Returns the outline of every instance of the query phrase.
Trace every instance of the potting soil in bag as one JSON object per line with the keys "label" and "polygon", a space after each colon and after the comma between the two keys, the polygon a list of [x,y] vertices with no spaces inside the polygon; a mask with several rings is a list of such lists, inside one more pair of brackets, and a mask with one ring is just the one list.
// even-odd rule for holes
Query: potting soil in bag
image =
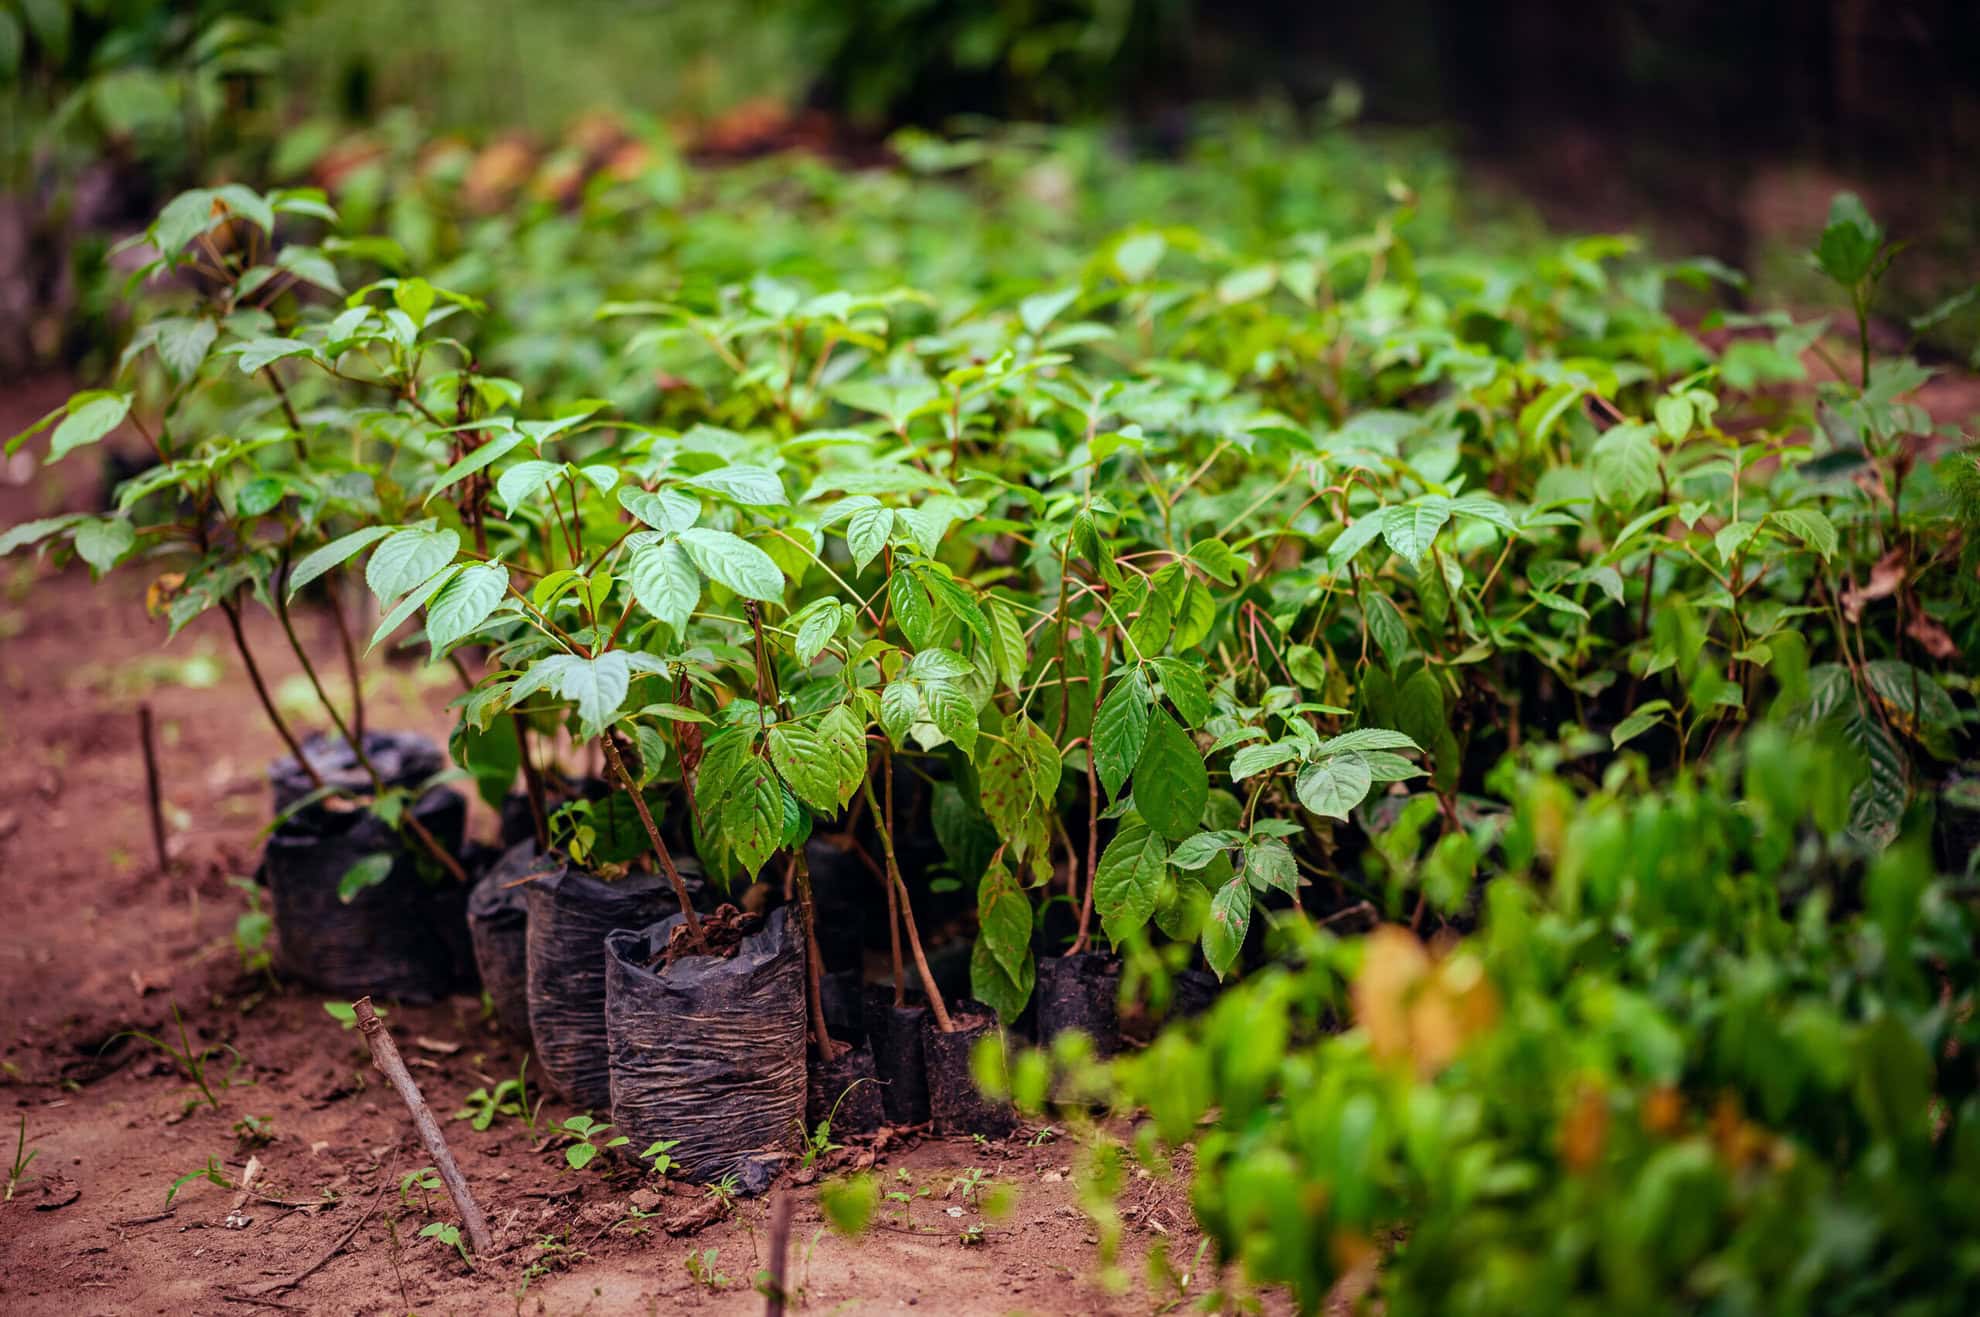
{"label": "potting soil in bag", "polygon": [[[447,876],[427,877],[420,871],[433,861],[356,800],[341,796],[296,809],[269,837],[260,875],[270,888],[278,970],[323,990],[351,997],[366,995],[427,1002],[453,991],[460,974],[448,921],[463,919],[464,893],[441,891],[441,884],[459,885]],[[372,732],[365,743],[382,776],[394,771],[401,785],[416,784],[438,771],[438,750],[418,737]],[[435,787],[412,806],[413,815],[448,851],[459,851],[465,823],[466,801],[455,791]],[[370,783],[343,742],[312,736],[304,749],[327,782],[368,794]],[[278,810],[292,807],[313,788],[293,757],[272,764],[270,775]],[[347,873],[377,855],[392,861],[383,879],[340,897],[339,888]]]}
{"label": "potting soil in bag", "polygon": [[481,983],[491,1000],[500,1026],[506,1033],[527,1045],[530,1041],[527,987],[527,899],[524,880],[539,858],[533,840],[525,840],[507,849],[475,885],[468,902],[467,923]]}
{"label": "potting soil in bag", "polygon": [[728,956],[690,955],[653,969],[680,916],[637,932],[616,932],[606,940],[612,1124],[639,1149],[658,1139],[680,1140],[671,1154],[687,1173],[705,1182],[736,1174],[746,1194],[766,1190],[779,1164],[803,1142],[807,1085],[804,956],[788,908],[779,907]]}
{"label": "potting soil in bag", "polygon": [[876,983],[866,987],[864,1026],[875,1060],[876,1076],[880,1082],[882,1104],[888,1122],[898,1125],[918,1125],[930,1119],[928,1086],[923,1053],[923,1021],[929,1012],[914,993],[909,1002],[896,1007],[891,986]]}
{"label": "potting soil in bag", "polygon": [[923,1043],[931,1115],[936,1133],[981,1135],[987,1138],[1002,1138],[1016,1129],[1017,1116],[1009,1101],[989,1098],[978,1089],[973,1076],[971,1055],[980,1039],[993,1038],[1002,1046],[1002,1032],[995,1015],[989,1008],[973,1002],[960,1002],[951,1008],[952,1032],[941,1032],[932,1013],[923,1018]]}
{"label": "potting soil in bag", "polygon": [[1083,952],[1060,956],[1043,956],[1037,962],[1036,1020],[1039,1042],[1048,1046],[1059,1033],[1077,1029],[1093,1041],[1095,1054],[1107,1058],[1120,1050],[1120,1029],[1118,1012],[1121,966],[1118,958],[1091,952]]}
{"label": "potting soil in bag", "polygon": [[[368,759],[386,787],[413,787],[445,770],[448,761],[438,745],[424,736],[408,732],[367,731],[361,739]],[[305,737],[300,748],[324,784],[356,796],[369,794],[372,780],[343,738],[318,732]],[[277,814],[283,813],[316,788],[294,756],[284,756],[270,764],[269,775]]]}
{"label": "potting soil in bag", "polygon": [[830,1136],[871,1133],[887,1123],[872,1050],[864,1043],[849,1049],[829,1063],[815,1062],[811,1067],[807,1089],[806,1129],[814,1130],[823,1122],[829,1122]]}
{"label": "potting soil in bag", "polygon": [[[605,938],[613,931],[646,927],[680,910],[670,883],[660,874],[637,872],[609,882],[571,866],[561,855],[552,855],[539,876],[523,886],[527,901],[526,990],[530,1034],[548,1083],[572,1103],[601,1113],[610,1101],[605,1022]],[[685,860],[677,859],[685,878],[689,877]],[[691,893],[699,883],[690,879]]]}

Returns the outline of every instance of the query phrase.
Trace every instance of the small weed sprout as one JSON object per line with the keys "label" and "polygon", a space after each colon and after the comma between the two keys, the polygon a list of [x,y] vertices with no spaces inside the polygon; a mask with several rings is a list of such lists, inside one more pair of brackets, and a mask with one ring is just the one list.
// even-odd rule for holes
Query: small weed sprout
{"label": "small weed sprout", "polygon": [[11,1166],[3,1201],[11,1202],[21,1184],[27,1179],[26,1170],[38,1155],[38,1150],[29,1150],[26,1145],[25,1134],[25,1115],[20,1115],[17,1130],[17,1150]]}
{"label": "small weed sprout", "polygon": [[268,1146],[275,1140],[274,1122],[272,1117],[260,1117],[250,1114],[244,1114],[231,1128],[242,1149],[250,1150]]}
{"label": "small weed sprout", "polygon": [[458,1227],[451,1223],[433,1222],[422,1228],[418,1233],[420,1238],[433,1238],[443,1247],[450,1247],[457,1253],[464,1264],[472,1265]]}
{"label": "small weed sprout", "polygon": [[730,1277],[717,1268],[719,1249],[714,1246],[699,1250],[690,1250],[684,1260],[684,1267],[690,1277],[698,1284],[710,1290],[722,1290],[728,1288],[732,1282]]}
{"label": "small weed sprout", "polygon": [[560,1131],[578,1141],[565,1150],[565,1161],[572,1171],[581,1171],[596,1159],[600,1152],[628,1144],[630,1140],[628,1136],[620,1135],[606,1137],[612,1126],[608,1123],[595,1121],[589,1114],[568,1117],[562,1124]]}
{"label": "small weed sprout", "polygon": [[674,1160],[669,1154],[671,1149],[679,1144],[679,1139],[663,1139],[656,1141],[638,1155],[640,1160],[650,1162],[652,1171],[660,1178],[665,1178],[674,1166]]}
{"label": "small weed sprout", "polygon": [[402,1204],[411,1207],[411,1194],[418,1190],[422,1210],[431,1211],[431,1194],[444,1188],[435,1168],[430,1165],[411,1171],[402,1178],[399,1190],[399,1196]]}
{"label": "small weed sprout", "polygon": [[[171,1008],[178,1035],[176,1046],[150,1033],[139,1030],[128,1030],[113,1036],[110,1043],[126,1037],[135,1038],[152,1045],[168,1055],[198,1091],[200,1098],[187,1100],[188,1111],[203,1099],[215,1112],[221,1108],[213,1091],[216,1085],[223,1090],[231,1086],[233,1075],[240,1069],[240,1053],[229,1044],[208,1044],[195,1048],[176,1001]],[[226,1071],[214,1077],[209,1074],[210,1062],[224,1053],[230,1058]]]}
{"label": "small weed sprout", "polygon": [[178,1176],[168,1190],[165,1201],[167,1208],[171,1206],[182,1189],[192,1182],[203,1179],[219,1187],[234,1188],[233,1182],[217,1157],[209,1156],[203,1168]]}

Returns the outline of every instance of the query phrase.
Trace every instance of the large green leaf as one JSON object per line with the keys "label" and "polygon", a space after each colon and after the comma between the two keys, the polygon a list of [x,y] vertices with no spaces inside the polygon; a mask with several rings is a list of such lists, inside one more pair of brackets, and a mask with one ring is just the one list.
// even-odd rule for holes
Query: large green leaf
{"label": "large green leaf", "polygon": [[783,831],[783,794],[769,765],[753,754],[743,757],[722,799],[719,822],[722,837],[752,879],[775,851]]}
{"label": "large green leaf", "polygon": [[696,566],[707,576],[746,598],[762,601],[774,601],[781,598],[785,579],[772,559],[756,546],[729,532],[694,526],[679,533],[679,539]]}
{"label": "large green leaf", "polygon": [[1094,903],[1110,939],[1118,943],[1146,923],[1153,913],[1161,883],[1167,872],[1168,843],[1136,814],[1131,812],[1123,821],[1101,857],[1094,875]]}
{"label": "large green leaf", "polygon": [[1017,979],[1030,952],[1033,915],[1029,897],[1004,864],[998,863],[986,872],[978,886],[977,913],[980,939],[988,948],[1010,978]]}
{"label": "large green leaf", "polygon": [[451,530],[414,527],[399,530],[388,536],[372,554],[366,569],[367,584],[381,601],[393,600],[422,584],[453,561],[459,546],[459,535]]}
{"label": "large green leaf", "polygon": [[1252,893],[1249,884],[1240,876],[1221,885],[1211,898],[1209,917],[1204,922],[1201,939],[1206,962],[1221,979],[1228,971],[1242,948],[1249,926],[1252,909]]}
{"label": "large green leaf", "polygon": [[1142,755],[1152,714],[1152,701],[1146,682],[1137,670],[1117,683],[1102,702],[1094,722],[1092,744],[1097,774],[1110,796],[1118,795]]}
{"label": "large green leaf", "polygon": [[817,721],[783,723],[772,729],[768,736],[770,754],[778,773],[804,803],[827,815],[834,814],[848,802],[865,775],[867,764],[866,745],[859,720],[845,705],[838,705]]}
{"label": "large green leaf", "polygon": [[1381,534],[1394,552],[1412,564],[1417,563],[1427,554],[1436,536],[1453,515],[1450,499],[1427,494],[1407,504],[1385,509],[1382,515]]}
{"label": "large green leaf", "polygon": [[894,512],[890,508],[876,505],[864,507],[853,513],[846,527],[845,536],[848,548],[858,569],[864,571],[867,566],[885,547],[894,529]]}
{"label": "large green leaf", "polygon": [[1357,754],[1342,754],[1308,763],[1298,774],[1295,784],[1296,795],[1304,806],[1315,813],[1345,821],[1351,812],[1367,795],[1374,783],[1368,767]]}
{"label": "large green leaf", "polygon": [[1180,840],[1196,832],[1208,800],[1208,777],[1204,762],[1192,739],[1166,712],[1153,714],[1133,777],[1136,808],[1153,829],[1172,840]]}
{"label": "large green leaf", "polygon": [[47,462],[53,463],[77,448],[98,442],[123,422],[130,410],[132,402],[130,394],[95,394],[78,396],[88,398],[78,405],[76,400],[71,401],[69,413],[56,428],[52,437]]}
{"label": "large green leaf", "polygon": [[736,465],[706,472],[687,482],[691,487],[716,494],[734,503],[749,507],[780,507],[788,504],[788,498],[777,474],[764,468],[744,465]]}
{"label": "large green leaf", "polygon": [[433,597],[427,605],[426,634],[432,652],[436,657],[480,626],[498,606],[506,593],[509,579],[507,569],[497,564],[476,564],[466,568],[451,578]]}
{"label": "large green leaf", "polygon": [[700,598],[701,580],[687,552],[680,544],[671,540],[643,546],[633,552],[628,561],[626,571],[635,600],[649,613],[672,628],[676,637],[684,636],[690,616]]}
{"label": "large green leaf", "polygon": [[664,489],[650,493],[635,487],[620,488],[617,496],[621,506],[645,525],[662,532],[678,532],[692,527],[700,516],[701,506],[697,499],[678,490]]}

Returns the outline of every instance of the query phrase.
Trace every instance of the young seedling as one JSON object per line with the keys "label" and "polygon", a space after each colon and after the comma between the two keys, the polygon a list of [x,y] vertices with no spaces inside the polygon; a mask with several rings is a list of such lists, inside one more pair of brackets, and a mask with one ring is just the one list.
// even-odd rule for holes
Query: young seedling
{"label": "young seedling", "polygon": [[245,1114],[231,1127],[242,1150],[250,1150],[268,1146],[275,1138],[273,1117],[260,1117],[250,1114]]}
{"label": "young seedling", "polygon": [[702,1249],[689,1251],[684,1260],[684,1267],[691,1279],[697,1284],[712,1291],[728,1289],[732,1282],[729,1276],[718,1269],[717,1264],[720,1249],[715,1246]]}
{"label": "young seedling", "polygon": [[415,1169],[403,1176],[399,1188],[399,1195],[402,1205],[410,1207],[413,1193],[418,1193],[422,1210],[428,1212],[432,1210],[431,1194],[445,1189],[435,1167],[426,1166]]}
{"label": "young seedling", "polygon": [[432,1238],[441,1246],[451,1248],[457,1253],[464,1265],[472,1267],[472,1260],[468,1252],[459,1227],[451,1223],[433,1222],[422,1228],[418,1233],[420,1238]]}
{"label": "young seedling", "polygon": [[[195,1047],[178,1006],[174,1001],[171,1010],[178,1037],[176,1045],[145,1031],[131,1030],[114,1035],[110,1042],[129,1036],[152,1045],[169,1056],[198,1092],[198,1098],[188,1098],[187,1111],[203,1100],[214,1111],[221,1109],[213,1088],[227,1089],[242,1062],[239,1052],[229,1044],[208,1044]],[[224,1052],[230,1059],[226,1072],[210,1076],[209,1068],[213,1059]]]}
{"label": "young seedling", "polygon": [[675,1163],[673,1158],[669,1155],[672,1148],[678,1145],[679,1140],[662,1139],[656,1141],[638,1155],[640,1160],[649,1162],[652,1172],[658,1177],[663,1179],[669,1174]]}
{"label": "young seedling", "polygon": [[26,1174],[28,1167],[38,1155],[39,1150],[28,1150],[25,1135],[25,1115],[18,1117],[17,1136],[17,1148],[10,1169],[3,1201],[11,1202],[20,1186],[28,1178]]}
{"label": "young seedling", "polygon": [[203,1179],[219,1187],[226,1188],[235,1187],[218,1158],[209,1156],[203,1168],[178,1176],[168,1190],[165,1201],[167,1208],[171,1206],[182,1189],[188,1184]]}
{"label": "young seedling", "polygon": [[576,1140],[564,1153],[566,1163],[571,1170],[580,1171],[592,1163],[601,1152],[628,1144],[629,1136],[619,1135],[607,1137],[612,1125],[594,1120],[589,1114],[567,1117],[561,1126],[561,1132]]}

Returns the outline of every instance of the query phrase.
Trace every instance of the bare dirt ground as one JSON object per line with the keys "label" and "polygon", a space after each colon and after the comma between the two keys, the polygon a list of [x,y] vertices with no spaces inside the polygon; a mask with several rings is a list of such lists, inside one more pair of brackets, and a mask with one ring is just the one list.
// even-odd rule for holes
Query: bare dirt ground
{"label": "bare dirt ground", "polygon": [[[371,1067],[361,1039],[324,1012],[322,995],[245,972],[232,933],[247,900],[227,879],[250,874],[269,805],[264,766],[280,751],[218,626],[196,625],[163,648],[164,626],[145,617],[139,573],[90,589],[85,572],[19,556],[0,562],[0,974],[0,1158],[10,1163],[21,1120],[33,1159],[14,1201],[0,1207],[0,1311],[12,1315],[251,1312],[592,1314],[761,1311],[753,1280],[766,1261],[767,1200],[750,1200],[689,1235],[668,1229],[707,1201],[698,1185],[656,1195],[592,1169],[576,1174],[511,1118],[480,1134],[450,1117],[468,1092],[514,1074],[523,1059],[466,996],[427,1007],[390,1007],[388,1022],[497,1232],[499,1253],[474,1273],[419,1228],[452,1217],[442,1195],[400,1194],[401,1177],[424,1164],[404,1108]],[[885,1189],[908,1194],[856,1242],[823,1227],[814,1183],[796,1186],[789,1275],[809,1311],[857,1313],[911,1309],[942,1314],[1151,1312],[1166,1302],[1141,1281],[1143,1252],[1156,1240],[1186,1269],[1198,1244],[1179,1182],[1150,1180],[1133,1185],[1122,1264],[1134,1285],[1118,1297],[1098,1284],[1096,1235],[1077,1205],[1077,1148],[1027,1128],[1008,1141],[984,1144],[905,1134],[831,1155],[837,1167],[871,1162]],[[444,740],[451,687],[416,668],[381,667],[369,687],[372,725],[417,729]],[[0,526],[92,504],[95,490],[63,491],[20,462],[0,472]],[[156,718],[173,864],[161,873],[152,858],[137,710],[148,701]],[[168,1056],[124,1031],[171,1033],[176,1009],[196,1048],[219,1047],[211,1073],[233,1072],[208,1108]],[[11,433],[66,397],[66,381],[16,384],[0,400],[0,434]],[[250,631],[279,699],[300,694],[270,617]],[[251,1196],[195,1178],[167,1205],[173,1181],[214,1161],[234,1180],[252,1155],[264,1167]],[[1008,1215],[989,1215],[977,1178],[1015,1191]],[[348,1236],[333,1257],[289,1288],[245,1292],[301,1272]],[[492,835],[495,820],[477,801],[470,832]],[[573,1113],[553,1099],[542,1113],[545,1126]],[[267,1122],[267,1143],[248,1137],[248,1117]],[[685,1263],[714,1249],[704,1280]]]}

